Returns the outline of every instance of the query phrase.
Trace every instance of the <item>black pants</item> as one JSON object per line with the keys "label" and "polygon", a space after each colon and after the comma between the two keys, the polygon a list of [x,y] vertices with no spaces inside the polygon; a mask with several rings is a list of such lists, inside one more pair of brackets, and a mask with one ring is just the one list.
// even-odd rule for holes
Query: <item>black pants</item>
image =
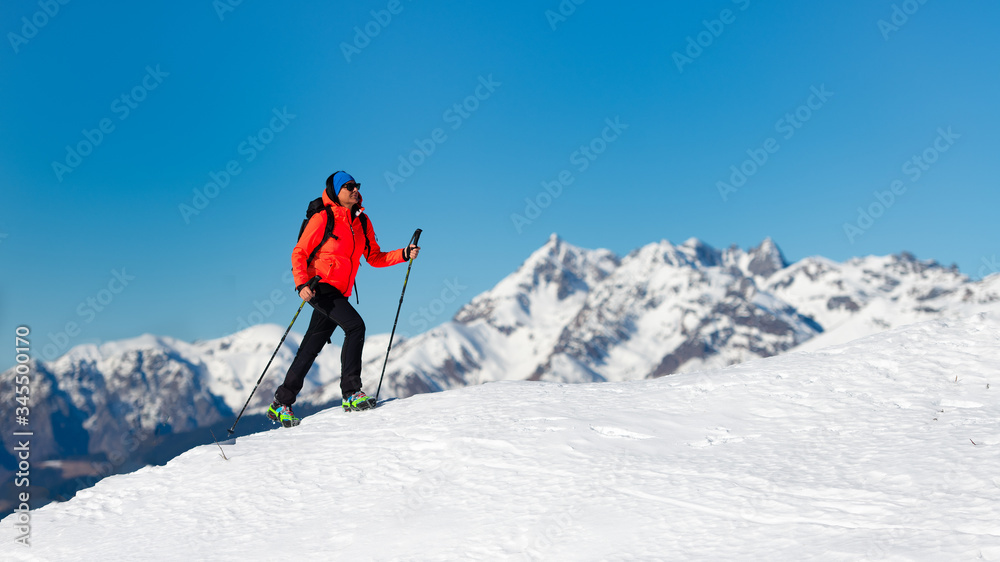
{"label": "black pants", "polygon": [[275,398],[279,403],[289,405],[293,404],[303,385],[304,378],[312,366],[317,356],[338,326],[344,330],[345,338],[341,356],[341,392],[346,397],[362,389],[361,373],[362,367],[362,355],[365,337],[365,326],[364,321],[348,300],[337,289],[325,284],[320,284],[317,289],[317,294],[310,303],[314,308],[309,325],[283,383],[275,393]]}

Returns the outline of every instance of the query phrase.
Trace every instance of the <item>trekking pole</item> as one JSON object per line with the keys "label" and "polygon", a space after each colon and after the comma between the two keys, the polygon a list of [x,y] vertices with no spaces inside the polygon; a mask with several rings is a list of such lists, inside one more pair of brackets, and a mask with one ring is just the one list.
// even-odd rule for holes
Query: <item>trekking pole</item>
{"label": "trekking pole", "polygon": [[[379,383],[376,394],[375,401],[376,407],[378,404],[378,398],[388,359],[389,353],[391,350],[392,343],[406,288],[410,271],[413,262],[412,255],[409,262],[399,303],[393,326]],[[418,245],[422,230],[417,228],[408,245]]]}
{"label": "trekking pole", "polygon": [[[262,381],[269,367],[292,327],[303,307],[307,302],[304,298],[303,300],[270,359],[264,369],[243,408],[237,417],[232,427],[227,430],[230,437],[234,432],[236,425],[244,413],[252,397]],[[310,280],[308,284],[309,288],[315,292],[315,286],[321,277],[317,275]]]}

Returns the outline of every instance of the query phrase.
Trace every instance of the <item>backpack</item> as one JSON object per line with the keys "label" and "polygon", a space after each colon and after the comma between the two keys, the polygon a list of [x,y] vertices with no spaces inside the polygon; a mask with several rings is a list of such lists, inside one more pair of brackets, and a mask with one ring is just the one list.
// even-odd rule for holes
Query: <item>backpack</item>
{"label": "backpack", "polygon": [[[339,237],[333,234],[334,226],[334,215],[331,209],[325,205],[322,196],[311,201],[308,206],[306,212],[306,217],[302,222],[297,240],[300,240],[305,229],[309,221],[313,215],[319,212],[326,212],[327,216],[327,220],[322,239],[318,244],[311,252],[307,259],[307,267],[311,265],[321,247],[331,238],[339,240]],[[365,240],[366,252],[366,257],[370,252],[370,243],[368,237],[368,219],[365,213],[361,212],[359,216]]]}

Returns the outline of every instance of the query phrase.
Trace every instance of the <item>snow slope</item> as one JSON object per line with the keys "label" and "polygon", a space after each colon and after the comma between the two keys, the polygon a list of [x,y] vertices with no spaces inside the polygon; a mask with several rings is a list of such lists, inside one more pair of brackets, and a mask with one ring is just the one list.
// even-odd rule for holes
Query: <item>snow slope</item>
{"label": "snow slope", "polygon": [[1000,316],[981,314],[966,319],[928,321],[819,351],[791,353],[725,368],[643,381],[579,384],[509,381],[396,400],[373,412],[349,415],[332,409],[306,418],[298,429],[278,429],[238,439],[222,459],[215,445],[197,447],[165,465],[105,479],[64,504],[50,504],[31,514],[31,549],[16,546],[13,515],[0,522],[3,557],[18,560],[240,560],[278,557],[291,560],[635,560],[1000,560],[1000,376]]}

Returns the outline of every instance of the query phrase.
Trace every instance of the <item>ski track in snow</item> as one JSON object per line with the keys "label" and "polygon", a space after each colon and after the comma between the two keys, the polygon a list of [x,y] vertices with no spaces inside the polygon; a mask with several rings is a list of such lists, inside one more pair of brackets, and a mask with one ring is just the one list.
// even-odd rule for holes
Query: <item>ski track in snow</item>
{"label": "ski track in snow", "polygon": [[333,409],[310,416],[298,427],[255,434],[225,447],[227,462],[214,444],[195,448],[165,465],[105,479],[66,503],[48,505],[31,514],[31,549],[14,545],[13,516],[0,523],[3,558],[18,560],[331,560],[1000,560],[1000,410],[996,377],[1000,356],[1000,319],[982,315],[968,320],[918,324],[830,349],[754,361],[729,368],[629,383],[571,384],[503,382],[392,401],[375,411],[349,414]]}

